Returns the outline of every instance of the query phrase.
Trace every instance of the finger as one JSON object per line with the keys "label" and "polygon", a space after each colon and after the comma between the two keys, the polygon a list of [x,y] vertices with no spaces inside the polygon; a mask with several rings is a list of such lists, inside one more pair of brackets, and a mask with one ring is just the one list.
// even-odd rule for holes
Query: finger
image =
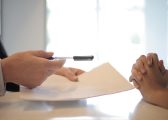
{"label": "finger", "polygon": [[73,81],[78,81],[78,77],[70,70],[69,70],[63,75],[66,77],[70,80]]}
{"label": "finger", "polygon": [[69,80],[74,81],[78,81],[78,78],[71,69],[67,68],[64,68],[65,72],[61,73],[64,74],[62,75],[68,78]]}
{"label": "finger", "polygon": [[47,63],[48,69],[61,69],[59,68],[63,67],[64,63],[65,65],[65,60],[57,60],[49,61],[48,59]]}
{"label": "finger", "polygon": [[142,76],[141,72],[138,71],[134,69],[133,68],[132,73],[133,78],[137,80],[138,81],[142,81]]}
{"label": "finger", "polygon": [[159,58],[158,60],[158,55],[156,53],[152,53],[153,65],[158,66]]}
{"label": "finger", "polygon": [[146,62],[146,57],[142,56],[136,61],[136,65],[137,67],[135,68],[139,69],[142,74],[144,74],[148,71],[144,68],[146,67],[144,66]]}
{"label": "finger", "polygon": [[62,67],[62,68],[56,71],[56,75],[57,74],[64,76],[70,80],[73,81],[78,81],[78,77],[68,68]]}
{"label": "finger", "polygon": [[140,87],[140,86],[133,76],[132,75],[129,77],[129,81],[132,82],[134,83],[132,84],[136,87],[135,88],[139,89]]}
{"label": "finger", "polygon": [[80,69],[72,68],[70,67],[69,69],[77,76],[85,72],[86,71],[84,71]]}
{"label": "finger", "polygon": [[32,54],[36,56],[44,58],[48,58],[52,56],[53,54],[53,52],[48,52],[41,50],[37,50],[39,51],[31,51]]}
{"label": "finger", "polygon": [[76,73],[77,76],[82,74],[86,72],[82,70],[78,70]]}
{"label": "finger", "polygon": [[152,66],[153,62],[152,54],[153,55],[152,53],[148,53],[147,56],[147,63],[149,67]]}
{"label": "finger", "polygon": [[136,80],[133,80],[133,85],[136,87],[134,88],[140,89],[140,86]]}
{"label": "finger", "polygon": [[160,60],[158,64],[159,64],[159,68],[162,74],[163,74],[163,76],[166,71],[163,60]]}
{"label": "finger", "polygon": [[132,70],[131,71],[135,69],[136,70],[138,71],[138,68],[135,62],[132,66]]}
{"label": "finger", "polygon": [[138,64],[133,64],[132,70],[131,71],[133,78],[135,78],[137,80],[141,81],[142,79],[141,71],[140,73],[139,71],[141,70],[138,70],[137,65]]}

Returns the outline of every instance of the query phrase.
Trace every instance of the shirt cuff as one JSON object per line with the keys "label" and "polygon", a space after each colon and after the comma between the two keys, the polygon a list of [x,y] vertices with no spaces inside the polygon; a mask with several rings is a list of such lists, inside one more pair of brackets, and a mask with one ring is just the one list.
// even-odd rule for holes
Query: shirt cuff
{"label": "shirt cuff", "polygon": [[0,60],[0,96],[6,95],[5,94],[6,90],[5,83],[3,77],[2,69],[1,62],[1,58]]}

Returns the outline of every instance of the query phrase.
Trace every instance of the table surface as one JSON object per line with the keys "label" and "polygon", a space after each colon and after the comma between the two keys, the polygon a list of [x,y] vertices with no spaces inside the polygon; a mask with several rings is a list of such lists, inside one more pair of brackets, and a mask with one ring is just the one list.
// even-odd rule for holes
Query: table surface
{"label": "table surface", "polygon": [[128,91],[114,94],[101,96],[92,98],[85,99],[74,101],[36,101],[24,100],[19,97],[20,93],[11,92],[7,92],[5,96],[1,97],[0,98],[0,119],[3,120],[31,120],[84,120],[136,120],[168,120],[168,110],[145,102],[146,101],[143,101],[141,96],[138,90],[134,89]]}

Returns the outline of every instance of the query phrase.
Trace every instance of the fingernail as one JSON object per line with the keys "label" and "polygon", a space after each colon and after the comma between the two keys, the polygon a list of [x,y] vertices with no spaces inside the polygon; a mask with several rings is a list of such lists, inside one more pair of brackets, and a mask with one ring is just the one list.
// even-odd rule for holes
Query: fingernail
{"label": "fingernail", "polygon": [[152,59],[149,59],[147,62],[150,67],[152,64]]}

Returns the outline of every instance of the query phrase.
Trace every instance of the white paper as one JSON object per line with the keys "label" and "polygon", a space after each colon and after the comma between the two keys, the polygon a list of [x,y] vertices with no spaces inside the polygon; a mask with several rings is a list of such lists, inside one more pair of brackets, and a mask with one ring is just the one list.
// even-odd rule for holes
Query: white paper
{"label": "white paper", "polygon": [[115,93],[129,90],[135,88],[119,73],[108,63],[104,63],[96,68],[79,76],[79,80],[78,82],[74,82],[70,81],[66,78],[61,76],[55,75],[50,76],[42,85],[32,90],[24,88],[21,89],[21,97],[24,99],[31,100],[56,101],[60,101],[77,100],[87,98],[104,95],[111,94]]}

